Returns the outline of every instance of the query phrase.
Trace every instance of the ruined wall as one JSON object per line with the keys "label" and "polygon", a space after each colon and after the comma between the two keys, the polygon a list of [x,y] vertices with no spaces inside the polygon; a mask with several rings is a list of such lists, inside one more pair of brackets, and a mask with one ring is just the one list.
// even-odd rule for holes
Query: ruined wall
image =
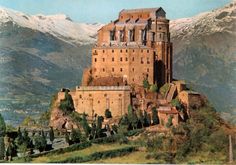
{"label": "ruined wall", "polygon": [[177,126],[179,122],[179,115],[177,114],[170,114],[166,113],[158,112],[158,115],[160,123],[162,126],[166,126],[166,125],[168,122],[169,117],[172,116],[173,117],[172,120],[172,124],[175,126]]}

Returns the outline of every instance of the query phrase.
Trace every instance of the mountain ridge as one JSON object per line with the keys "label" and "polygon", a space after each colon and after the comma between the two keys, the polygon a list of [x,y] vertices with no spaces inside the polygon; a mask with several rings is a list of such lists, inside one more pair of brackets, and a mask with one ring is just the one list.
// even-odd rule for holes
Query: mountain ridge
{"label": "mountain ridge", "polygon": [[[82,70],[90,64],[91,57],[91,48],[96,39],[97,30],[103,25],[99,23],[95,24],[87,24],[75,23],[67,16],[62,14],[51,16],[37,15],[31,16],[20,12],[15,16],[21,23],[7,19],[7,16],[3,17],[3,9],[0,8],[0,75],[1,73],[0,88],[1,93],[0,98],[1,105],[0,110],[6,119],[17,124],[23,119],[25,115],[37,115],[48,109],[50,97],[62,87],[73,87],[80,84],[82,74]],[[225,25],[234,23],[235,17],[235,2],[228,5],[219,9],[201,14],[196,17],[186,18],[170,21],[171,37],[174,47],[174,77],[178,79],[185,79],[193,88],[206,95],[217,109],[219,111],[223,111],[226,117],[230,114],[236,114],[234,101],[236,92],[236,77],[231,70],[236,70],[235,65],[236,53],[235,55],[234,37],[235,31],[234,29],[235,23],[228,33],[230,25],[224,28]],[[61,32],[61,27],[72,28],[77,31],[75,36],[73,31],[68,35],[63,32],[62,34],[56,34]],[[57,24],[58,29],[52,31],[53,24],[49,21],[49,17],[54,22],[60,20],[69,25]],[[208,22],[210,20],[219,27],[212,29]],[[29,20],[33,19],[34,24],[29,26],[27,19],[23,16],[27,16]],[[35,19],[37,23],[47,23],[39,27],[35,25]],[[20,119],[17,122],[13,121],[16,117]],[[228,14],[220,14],[225,12],[226,10]],[[10,14],[15,14],[11,10]],[[212,18],[207,20],[207,16]],[[222,101],[222,97],[227,99]]]}

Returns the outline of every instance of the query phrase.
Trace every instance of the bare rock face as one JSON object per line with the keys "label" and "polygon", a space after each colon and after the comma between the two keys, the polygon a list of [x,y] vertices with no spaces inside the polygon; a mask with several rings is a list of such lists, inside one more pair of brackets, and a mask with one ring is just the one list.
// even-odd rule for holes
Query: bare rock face
{"label": "bare rock face", "polygon": [[49,125],[55,129],[58,130],[64,130],[62,129],[71,130],[73,127],[74,129],[78,128],[78,124],[73,121],[69,116],[64,114],[60,109],[56,107],[52,110],[50,119],[50,123]]}

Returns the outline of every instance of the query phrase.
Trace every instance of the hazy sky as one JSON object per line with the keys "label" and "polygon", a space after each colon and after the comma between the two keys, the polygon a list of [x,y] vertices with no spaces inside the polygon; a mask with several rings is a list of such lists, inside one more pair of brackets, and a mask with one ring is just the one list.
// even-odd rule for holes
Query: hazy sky
{"label": "hazy sky", "polygon": [[197,14],[201,12],[208,11],[222,6],[230,2],[232,0],[0,0],[0,5],[5,7],[24,12],[30,14],[51,14],[64,13],[77,22],[87,22],[91,23],[98,22],[104,23],[108,22],[117,18],[119,11],[125,8],[136,8],[153,7],[157,7],[161,6],[167,13],[167,17],[170,19],[174,19],[179,18],[192,16]]}

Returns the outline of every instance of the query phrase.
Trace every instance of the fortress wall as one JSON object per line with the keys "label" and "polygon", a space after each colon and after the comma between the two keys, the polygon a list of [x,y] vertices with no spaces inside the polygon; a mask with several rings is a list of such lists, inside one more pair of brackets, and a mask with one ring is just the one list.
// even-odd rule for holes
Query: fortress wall
{"label": "fortress wall", "polygon": [[[77,88],[75,92],[70,92],[74,102],[75,109],[78,113],[82,113],[84,112],[90,116],[92,116],[93,112],[99,115],[105,116],[105,110],[109,108],[111,112],[113,117],[119,117],[127,113],[128,109],[128,105],[131,104],[130,93],[130,87],[128,86],[121,86],[117,87],[109,86],[105,87],[101,86],[89,86],[87,87],[83,87]],[[63,92],[59,92],[58,95],[58,100],[64,99],[65,93]]]}

